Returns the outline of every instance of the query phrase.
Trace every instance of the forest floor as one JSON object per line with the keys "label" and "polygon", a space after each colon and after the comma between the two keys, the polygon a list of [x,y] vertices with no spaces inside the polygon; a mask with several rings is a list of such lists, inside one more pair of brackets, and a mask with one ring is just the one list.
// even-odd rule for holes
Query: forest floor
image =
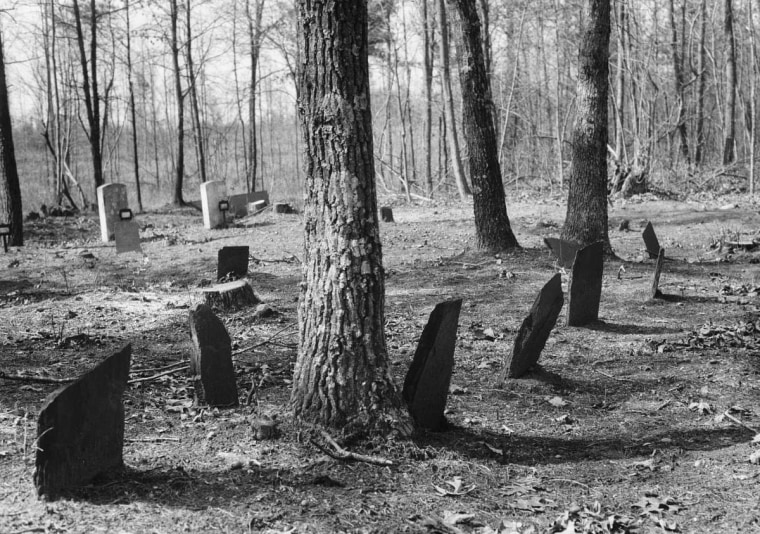
{"label": "forest floor", "polygon": [[[724,242],[760,237],[758,206],[736,196],[682,201],[645,196],[610,207],[610,238],[619,259],[606,261],[599,322],[583,328],[566,327],[564,308],[533,374],[498,387],[498,375],[519,327],[541,286],[559,269],[541,238],[558,234],[566,211],[560,200],[526,198],[509,203],[510,218],[523,250],[499,257],[476,251],[471,205],[430,203],[420,206],[394,205],[396,223],[381,223],[386,279],[386,332],[396,381],[401,385],[427,317],[436,303],[454,297],[463,298],[445,432],[420,433],[409,440],[379,440],[350,445],[351,451],[381,456],[395,463],[390,467],[333,460],[309,444],[294,428],[288,404],[296,348],[302,221],[298,215],[262,214],[224,230],[204,231],[198,211],[164,210],[138,216],[144,254],[116,255],[113,245],[100,243],[97,217],[48,218],[26,223],[27,244],[0,257],[0,372],[41,377],[73,378],[128,343],[132,344],[131,378],[149,377],[162,367],[188,360],[191,347],[187,314],[200,289],[215,278],[217,249],[230,244],[251,246],[249,277],[256,293],[276,313],[256,320],[251,309],[220,315],[232,337],[241,403],[255,383],[253,402],[235,409],[211,410],[193,405],[192,384],[185,371],[133,384],[126,390],[125,472],[53,502],[38,500],[33,484],[36,420],[43,400],[57,385],[0,379],[0,532],[407,532],[411,533],[642,532],[760,532],[760,402],[760,253],[730,248]],[[651,220],[668,257],[660,283],[665,299],[649,300],[654,261],[645,258],[641,229]],[[257,440],[250,422],[261,413],[277,418],[281,432],[276,439]],[[630,219],[630,231],[617,230],[622,219]]]}

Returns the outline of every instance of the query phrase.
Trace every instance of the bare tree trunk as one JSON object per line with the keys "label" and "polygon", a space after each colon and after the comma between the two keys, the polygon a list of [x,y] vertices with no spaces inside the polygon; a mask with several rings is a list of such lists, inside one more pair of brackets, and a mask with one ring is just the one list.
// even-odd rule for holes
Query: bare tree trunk
{"label": "bare tree trunk", "polygon": [[[250,44],[249,53],[251,73],[248,114],[249,114],[249,141],[248,155],[250,167],[249,171],[250,191],[256,191],[256,180],[258,172],[258,139],[257,132],[256,99],[258,66],[261,44],[261,24],[264,5],[264,0],[245,0],[246,12]],[[255,2],[253,14],[250,5],[251,1]]]}
{"label": "bare tree trunk", "polygon": [[191,118],[195,140],[197,160],[201,183],[208,181],[206,167],[206,155],[205,142],[197,88],[197,80],[192,51],[192,44],[193,38],[191,24],[191,0],[186,0],[186,39],[185,52],[188,82],[188,92],[190,97],[191,111]]}
{"label": "bare tree trunk", "polygon": [[299,307],[299,351],[294,373],[291,402],[297,419],[307,423],[330,427],[344,434],[352,434],[358,431],[385,434],[394,427],[409,431],[409,419],[391,375],[384,330],[384,279],[375,192],[368,59],[366,2],[338,2],[322,0],[299,0],[298,7],[303,55],[299,77],[302,130],[305,143],[306,175],[304,218],[305,233],[302,289]]}
{"label": "bare tree trunk", "polygon": [[424,124],[424,135],[425,179],[426,192],[429,197],[432,197],[433,191],[432,168],[432,94],[433,68],[433,50],[431,21],[428,9],[428,0],[422,0],[421,4],[423,24],[423,70],[425,91]]}
{"label": "bare tree trunk", "polygon": [[458,38],[457,55],[460,71],[460,80],[463,103],[463,128],[468,144],[470,174],[472,183],[475,222],[478,247],[495,251],[515,248],[519,246],[511,228],[507,214],[505,196],[498,156],[491,101],[491,89],[485,68],[478,16],[474,0],[449,0],[449,4],[458,14]]}
{"label": "bare tree trunk", "polygon": [[177,107],[177,152],[176,156],[174,194],[173,204],[176,206],[184,206],[185,202],[183,196],[184,160],[184,95],[181,82],[181,74],[179,62],[178,21],[178,0],[170,0],[170,26],[171,30],[170,45],[174,75],[175,95]]}
{"label": "bare tree trunk", "polygon": [[447,138],[449,142],[450,158],[455,181],[459,193],[460,199],[465,200],[471,193],[464,174],[456,126],[454,105],[451,87],[451,79],[449,61],[449,26],[447,20],[445,0],[439,0],[438,10],[439,18],[439,27],[441,35],[441,70],[444,111],[446,116]]}
{"label": "bare tree trunk", "polygon": [[736,91],[736,61],[735,42],[733,26],[733,4],[732,0],[725,0],[724,23],[726,94],[726,109],[724,117],[724,135],[723,164],[727,165],[734,162],[735,158],[735,113]]}
{"label": "bare tree trunk", "polygon": [[137,126],[133,77],[131,46],[130,23],[129,0],[125,0],[126,34],[127,67],[130,111],[132,127],[132,137],[133,159],[136,189],[138,208],[138,212],[143,212],[143,207],[140,180]]}
{"label": "bare tree trunk", "polygon": [[586,28],[582,34],[579,56],[580,60],[577,89],[577,107],[572,146],[573,160],[566,219],[562,234],[563,239],[577,242],[585,245],[600,241],[604,242],[606,251],[611,252],[608,234],[607,199],[607,164],[608,118],[610,9],[610,0],[587,0]]}
{"label": "bare tree trunk", "polygon": [[2,223],[9,224],[10,228],[9,244],[16,246],[23,246],[23,222],[22,199],[16,162],[5,69],[2,34],[0,34],[0,211],[2,215]]}
{"label": "bare tree trunk", "polygon": [[705,43],[706,37],[707,16],[706,9],[706,0],[701,0],[700,11],[700,26],[699,49],[697,72],[698,82],[697,94],[696,129],[695,165],[700,166],[703,162],[703,157],[705,137],[704,133],[705,97],[707,76],[706,71],[707,66],[706,61],[706,47]]}
{"label": "bare tree trunk", "polygon": [[750,117],[749,123],[750,135],[750,158],[749,181],[749,194],[754,196],[755,190],[755,167],[756,145],[756,101],[757,95],[756,86],[757,82],[756,78],[757,74],[756,70],[755,30],[752,6],[752,0],[747,0],[747,23],[750,36]]}
{"label": "bare tree trunk", "polygon": [[618,162],[619,165],[627,165],[624,130],[625,120],[625,52],[626,44],[625,21],[626,17],[625,0],[616,0],[615,4],[617,7],[617,22],[616,26],[617,48],[615,82],[616,86],[615,91],[615,107],[616,113],[615,122],[616,128],[615,149]]}
{"label": "bare tree trunk", "polygon": [[81,14],[78,0],[73,0],[73,7],[77,40],[83,77],[82,85],[89,129],[86,133],[89,141],[92,157],[95,188],[104,184],[102,164],[102,146],[100,126],[100,97],[98,87],[97,64],[97,25],[96,0],[90,0],[90,51],[89,64],[90,70],[88,74],[88,60],[85,48],[85,43],[82,25]]}
{"label": "bare tree trunk", "polygon": [[[675,90],[678,107],[678,115],[676,128],[680,138],[680,151],[686,162],[690,164],[690,157],[688,143],[688,136],[686,122],[686,84],[684,72],[684,57],[679,51],[679,43],[674,0],[669,0],[669,16],[671,31],[671,49],[674,73],[674,78]],[[683,34],[685,22],[685,11],[686,7],[685,2],[682,5],[681,27],[682,35],[682,39],[686,39]]]}

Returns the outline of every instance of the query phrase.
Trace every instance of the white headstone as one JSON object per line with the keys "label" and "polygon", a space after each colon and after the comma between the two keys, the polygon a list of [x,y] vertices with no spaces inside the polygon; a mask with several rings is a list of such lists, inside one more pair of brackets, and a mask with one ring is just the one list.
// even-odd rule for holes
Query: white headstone
{"label": "white headstone", "polygon": [[201,184],[201,201],[204,226],[207,230],[217,228],[223,225],[225,220],[224,213],[219,210],[219,201],[227,199],[225,182],[220,181],[208,181]]}
{"label": "white headstone", "polygon": [[97,187],[97,195],[102,241],[108,242],[114,239],[114,230],[116,221],[119,221],[119,210],[128,208],[127,189],[125,184],[115,183],[111,183]]}

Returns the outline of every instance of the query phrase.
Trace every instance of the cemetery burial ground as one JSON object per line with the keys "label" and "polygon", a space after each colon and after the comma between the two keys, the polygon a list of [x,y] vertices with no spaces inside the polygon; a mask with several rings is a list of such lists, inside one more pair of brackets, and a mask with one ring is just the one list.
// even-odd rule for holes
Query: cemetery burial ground
{"label": "cemetery burial ground", "polygon": [[[44,398],[60,384],[0,379],[0,532],[465,532],[760,532],[760,319],[760,252],[729,245],[760,237],[758,207],[737,197],[678,202],[650,197],[617,203],[610,210],[610,239],[620,259],[605,260],[599,321],[585,327],[567,327],[565,305],[533,372],[499,385],[502,366],[539,289],[560,270],[566,298],[569,270],[559,268],[542,239],[559,235],[566,208],[558,201],[529,198],[509,202],[511,220],[523,250],[498,257],[476,251],[471,205],[432,203],[421,206],[393,205],[395,223],[381,223],[386,281],[386,334],[395,381],[401,388],[423,327],[436,302],[462,298],[444,430],[420,433],[409,440],[379,438],[344,444],[349,450],[392,460],[391,467],[337,461],[318,451],[293,425],[288,404],[296,346],[302,222],[298,214],[280,215],[268,211],[221,230],[206,230],[197,210],[172,210],[137,216],[143,253],[116,254],[112,243],[101,242],[97,216],[43,219],[26,223],[26,246],[0,255],[0,372],[42,378],[76,378],[128,343],[132,344],[131,382],[125,392],[124,473],[99,480],[51,503],[37,499],[33,484],[36,424]],[[240,406],[230,409],[210,409],[193,405],[192,380],[185,367],[192,348],[187,316],[203,288],[217,281],[217,253],[222,246],[250,246],[249,281],[266,307],[218,313],[231,337]],[[641,232],[649,220],[667,254],[659,284],[662,298],[650,299],[654,263],[645,252]],[[279,431],[260,440],[253,424],[264,415],[274,419]],[[630,231],[618,231],[621,220],[630,220]]]}

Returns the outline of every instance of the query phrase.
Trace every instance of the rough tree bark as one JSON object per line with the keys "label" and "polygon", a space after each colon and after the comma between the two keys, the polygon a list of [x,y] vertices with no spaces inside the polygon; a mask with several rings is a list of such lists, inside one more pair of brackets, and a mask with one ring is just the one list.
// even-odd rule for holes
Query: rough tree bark
{"label": "rough tree bark", "polygon": [[306,190],[304,212],[305,228],[303,274],[299,307],[299,346],[291,400],[296,417],[305,423],[329,427],[343,434],[358,432],[386,432],[392,428],[409,429],[409,418],[390,373],[384,329],[384,275],[376,205],[368,64],[367,2],[337,2],[326,0],[298,0],[298,16],[302,56],[299,75],[299,109],[305,146]]}
{"label": "rough tree bark", "polygon": [[736,71],[737,67],[736,63],[735,40],[733,28],[733,5],[732,0],[725,0],[724,25],[725,64],[726,86],[726,108],[724,116],[724,137],[723,164],[727,165],[734,162],[735,158],[735,118],[736,96]]}
{"label": "rough tree bark", "polygon": [[[671,30],[671,52],[673,61],[675,90],[678,103],[678,122],[676,128],[678,132],[680,140],[680,151],[686,162],[690,164],[690,158],[686,120],[686,84],[684,66],[683,41],[679,52],[678,27],[676,17],[676,10],[674,0],[669,0],[669,18]],[[683,34],[685,29],[686,5],[684,1],[681,11],[681,22],[682,40],[686,38]]]}
{"label": "rough tree bark", "polygon": [[695,73],[698,77],[696,121],[695,164],[699,167],[703,161],[704,144],[705,140],[704,126],[706,81],[707,81],[706,52],[706,48],[705,44],[707,23],[706,0],[702,0],[700,6],[700,26],[699,49],[697,72]]}
{"label": "rough tree bark", "polygon": [[175,175],[173,204],[176,206],[185,206],[183,195],[184,161],[184,95],[181,82],[181,73],[179,63],[178,18],[178,4],[177,0],[170,0],[170,45],[174,78],[177,120],[177,154],[175,166]]}
{"label": "rough tree bark", "polygon": [[479,18],[474,0],[449,0],[449,4],[458,14],[457,34],[458,38],[457,56],[463,104],[462,118],[464,134],[467,139],[477,241],[480,248],[497,251],[518,247],[517,241],[512,231],[507,213],[505,195],[501,175],[492,110],[490,85],[484,61]]}
{"label": "rough tree bark", "polygon": [[126,36],[127,67],[130,117],[132,126],[132,141],[134,170],[138,209],[139,214],[143,212],[143,208],[140,179],[137,128],[135,97],[133,78],[134,74],[133,71],[131,47],[130,22],[130,7],[129,0],[125,0]]}
{"label": "rough tree bark", "polygon": [[433,192],[432,165],[432,93],[433,71],[433,58],[432,33],[431,20],[428,7],[428,0],[421,0],[421,14],[423,21],[423,72],[425,92],[425,98],[424,115],[425,119],[424,126],[424,131],[425,185],[427,195],[432,198]]}
{"label": "rough tree bark", "polygon": [[567,214],[561,238],[585,245],[600,241],[604,241],[606,252],[611,253],[608,234],[607,190],[608,94],[609,90],[608,73],[610,26],[610,0],[587,0],[586,26],[583,32],[579,54],[579,67],[577,87],[577,107],[572,140],[572,169],[569,184]]}
{"label": "rough tree bark", "polygon": [[0,35],[0,211],[4,220],[0,222],[10,225],[10,233],[9,244],[16,246],[23,246],[23,224],[22,201],[14,147],[6,79],[2,35]]}

